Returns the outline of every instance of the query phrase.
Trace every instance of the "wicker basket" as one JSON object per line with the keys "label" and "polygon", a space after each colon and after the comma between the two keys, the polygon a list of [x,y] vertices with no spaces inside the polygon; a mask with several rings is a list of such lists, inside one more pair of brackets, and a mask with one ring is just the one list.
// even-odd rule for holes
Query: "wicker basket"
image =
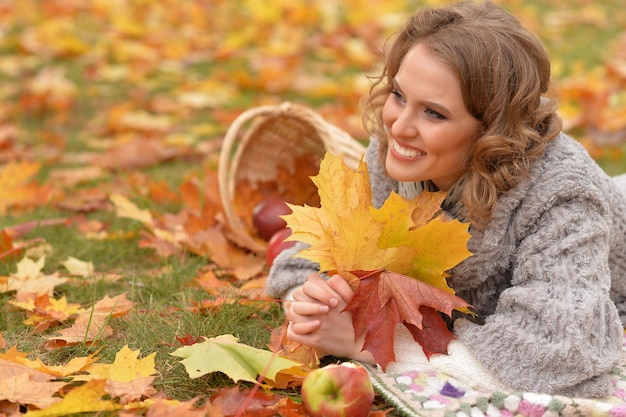
{"label": "wicker basket", "polygon": [[[235,203],[238,186],[246,181],[253,186],[262,182],[266,184],[276,181],[275,195],[280,196],[282,192],[276,180],[279,169],[286,170],[292,173],[296,171],[295,165],[297,158],[312,155],[317,167],[326,151],[342,157],[348,166],[356,168],[365,150],[364,146],[344,131],[326,121],[316,111],[304,106],[286,102],[279,105],[270,105],[253,108],[243,113],[232,123],[227,132],[222,146],[218,170],[220,196],[227,224],[232,233],[231,238],[239,245],[256,252],[264,252],[267,246],[266,242],[257,237],[256,232],[248,220],[252,218],[252,212],[238,212]],[[309,181],[311,188],[313,183]]]}

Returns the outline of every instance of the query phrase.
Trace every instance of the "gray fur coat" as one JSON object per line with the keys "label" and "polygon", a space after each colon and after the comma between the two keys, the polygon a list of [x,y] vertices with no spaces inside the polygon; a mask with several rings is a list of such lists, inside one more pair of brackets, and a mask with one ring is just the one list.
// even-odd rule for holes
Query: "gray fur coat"
{"label": "gray fur coat", "polygon": [[[450,271],[449,283],[457,294],[475,307],[479,319],[457,318],[454,322],[454,333],[488,369],[512,389],[584,397],[601,397],[611,392],[608,374],[621,357],[623,325],[626,321],[626,211],[625,176],[619,184],[606,174],[589,156],[583,147],[568,136],[562,134],[549,145],[543,159],[534,164],[530,176],[500,198],[491,222],[483,232],[471,227],[468,248],[473,254]],[[290,257],[299,246],[279,254],[270,273],[266,289],[269,295],[281,297],[291,288],[304,282],[309,274],[317,271],[317,265],[303,259]],[[365,157],[371,177],[374,205],[379,206],[398,185],[385,174],[377,156],[378,141],[372,140]]]}

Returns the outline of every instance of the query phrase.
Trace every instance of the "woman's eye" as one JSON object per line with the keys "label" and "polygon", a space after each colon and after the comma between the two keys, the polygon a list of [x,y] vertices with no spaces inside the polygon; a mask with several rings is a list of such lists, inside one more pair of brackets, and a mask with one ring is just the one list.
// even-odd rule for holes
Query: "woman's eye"
{"label": "woman's eye", "polygon": [[446,117],[444,116],[440,113],[434,110],[428,108],[423,111],[427,114],[425,115],[429,116],[429,117],[441,120],[446,120]]}
{"label": "woman's eye", "polygon": [[391,93],[394,97],[395,100],[401,103],[403,103],[405,102],[404,98],[400,92],[396,90],[392,90]]}

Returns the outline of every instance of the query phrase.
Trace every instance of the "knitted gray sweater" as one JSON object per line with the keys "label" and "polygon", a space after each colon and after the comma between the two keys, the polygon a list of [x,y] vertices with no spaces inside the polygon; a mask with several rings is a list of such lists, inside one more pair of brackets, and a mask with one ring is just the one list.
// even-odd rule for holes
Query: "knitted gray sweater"
{"label": "knitted gray sweater", "polygon": [[[532,166],[531,175],[499,199],[492,220],[484,230],[470,229],[468,248],[473,254],[450,271],[449,283],[457,294],[475,307],[479,319],[457,318],[454,323],[454,333],[487,368],[513,389],[583,397],[605,396],[612,390],[608,375],[621,356],[623,324],[626,320],[626,196],[619,191],[615,183],[589,156],[583,147],[568,136],[562,134],[549,145],[543,158]],[[317,264],[290,256],[302,245],[278,255],[271,270],[266,289],[269,295],[280,297],[289,289],[304,282],[309,274],[318,271]],[[379,206],[398,185],[385,174],[377,156],[378,141],[372,140],[365,156],[371,179],[374,205]]]}

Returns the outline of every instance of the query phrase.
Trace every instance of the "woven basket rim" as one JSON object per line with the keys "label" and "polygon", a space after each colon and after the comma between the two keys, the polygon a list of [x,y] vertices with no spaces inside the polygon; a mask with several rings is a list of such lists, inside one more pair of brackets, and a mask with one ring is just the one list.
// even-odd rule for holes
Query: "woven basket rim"
{"label": "woven basket rim", "polygon": [[278,123],[287,119],[305,123],[311,126],[321,141],[325,150],[337,155],[342,156],[348,165],[356,167],[365,151],[365,146],[337,126],[330,123],[314,110],[306,106],[289,102],[284,102],[277,105],[266,105],[252,108],[245,111],[236,118],[229,127],[224,138],[218,164],[218,181],[220,196],[226,221],[231,233],[231,237],[235,243],[255,252],[262,253],[267,250],[267,243],[256,236],[256,233],[245,224],[236,212],[233,205],[236,191],[238,173],[246,162],[241,156],[246,152],[251,152],[249,147],[254,146],[254,141],[256,130],[265,123],[273,122]]}

